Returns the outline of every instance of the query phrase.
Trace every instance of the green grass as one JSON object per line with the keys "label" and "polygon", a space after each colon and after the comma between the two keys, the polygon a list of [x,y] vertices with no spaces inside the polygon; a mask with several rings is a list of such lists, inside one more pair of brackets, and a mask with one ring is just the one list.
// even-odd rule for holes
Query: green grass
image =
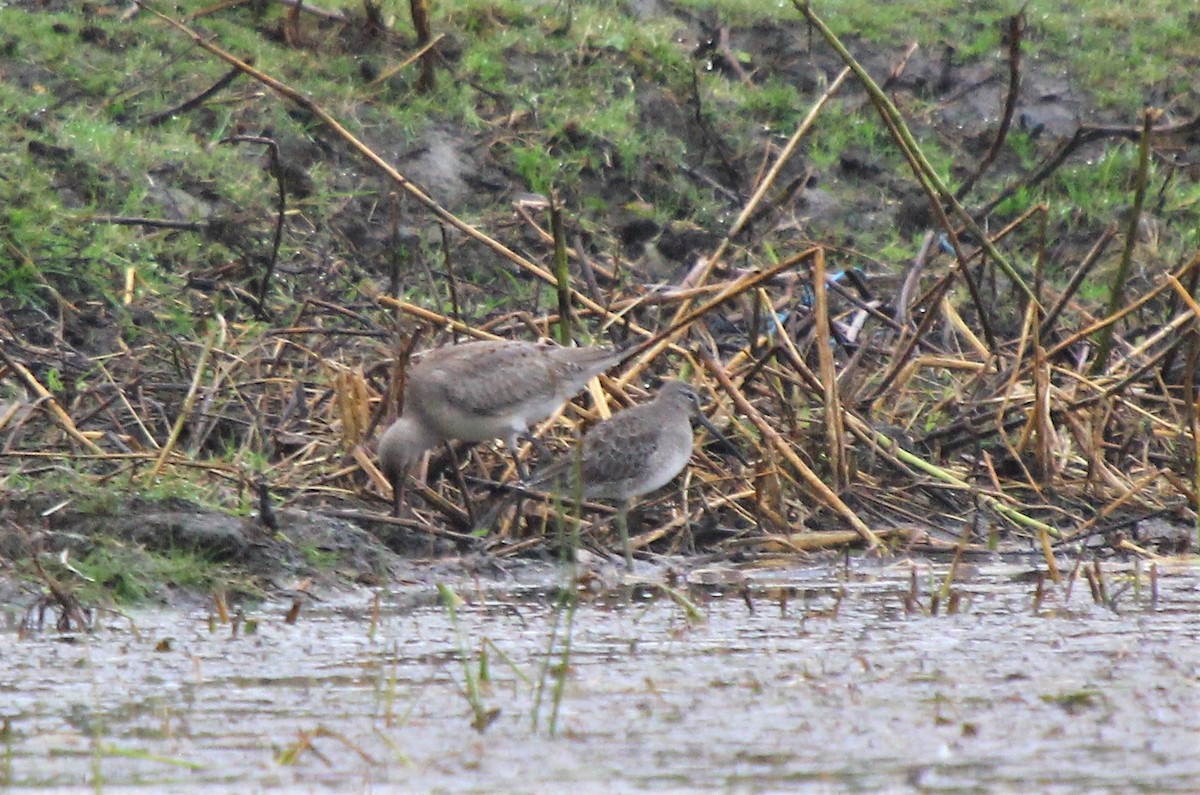
{"label": "green grass", "polygon": [[323,570],[332,570],[339,560],[339,556],[334,552],[312,546],[304,546],[300,548],[300,552],[306,563],[315,568]]}
{"label": "green grass", "polygon": [[[137,121],[209,86],[226,68],[144,13],[132,25],[97,15],[86,22],[74,14],[33,14],[6,8],[0,14],[5,29],[21,32],[6,45],[28,69],[19,79],[0,82],[0,100],[9,111],[3,132],[19,145],[5,155],[6,174],[0,185],[7,240],[0,261],[0,285],[24,302],[47,302],[46,286],[114,299],[120,267],[134,267],[152,291],[178,288],[181,271],[248,255],[194,234],[162,234],[87,222],[90,215],[161,215],[162,199],[145,177],[168,166],[172,172],[159,181],[208,187],[214,213],[271,206],[275,188],[249,148],[215,143],[238,123],[240,106],[264,127],[302,137],[313,135],[285,103],[268,94],[265,102],[247,99],[258,89],[241,78],[224,101],[149,130]],[[681,142],[642,132],[634,90],[651,84],[680,99],[689,95],[695,65],[672,39],[680,24],[671,19],[640,19],[604,4],[497,1],[434,5],[438,30],[461,34],[462,56],[432,95],[417,95],[400,79],[378,87],[365,84],[360,73],[364,60],[387,66],[398,54],[383,48],[349,49],[311,25],[308,49],[266,43],[261,32],[280,25],[280,16],[244,8],[207,16],[194,25],[234,54],[254,53],[257,67],[291,82],[369,139],[381,130],[411,138],[435,122],[485,132],[504,114],[527,114],[525,121],[492,150],[526,189],[544,193],[555,189],[602,218],[614,207],[586,193],[592,177],[635,179],[646,162],[670,164],[687,155]],[[1029,5],[1026,43],[1031,63],[1053,53],[1100,102],[1129,116],[1154,92],[1185,93],[1197,57],[1189,51],[1189,4],[1160,0],[1149,9],[1112,8],[1110,3],[1084,3],[1066,11],[1047,1]],[[929,50],[953,42],[958,63],[990,58],[1003,70],[1000,26],[1015,4],[850,0],[814,6],[836,32],[854,41],[917,42]],[[810,101],[778,77],[752,87],[699,70],[701,103],[729,141],[751,153],[762,131],[786,137]],[[806,152],[817,167],[829,168],[847,146],[867,147],[903,175],[903,166],[870,111],[823,118]],[[719,202],[687,180],[667,172],[648,197],[667,218],[684,217],[712,226],[723,213]],[[790,2],[686,2],[734,25],[799,18]],[[56,168],[31,156],[26,147],[35,139],[66,148],[71,156]],[[47,98],[72,94],[92,100],[46,113]],[[956,154],[931,145],[926,152],[946,174]],[[283,256],[302,255],[305,240],[288,235]],[[1091,195],[1083,177],[1077,187],[1064,186],[1068,201]],[[406,8],[388,7],[403,31]],[[317,208],[334,198],[319,193],[307,205]],[[79,43],[85,27],[97,42]],[[198,9],[200,3],[183,3],[180,12]],[[1029,146],[1014,141],[1026,161]]]}
{"label": "green grass", "polygon": [[[1026,58],[1036,61],[1051,58],[1064,61],[1072,83],[1088,87],[1104,110],[1126,111],[1152,99],[1152,95],[1181,95],[1194,91],[1194,75],[1198,61],[1194,16],[1195,4],[1189,0],[1157,0],[1136,4],[1116,4],[1106,0],[1087,0],[1071,3],[1036,0],[1026,3],[979,0],[966,4],[953,0],[903,0],[881,3],[870,0],[814,0],[811,7],[847,42],[889,43],[899,49],[898,42],[914,41],[931,50],[951,43],[958,62],[1003,56],[1002,29],[1006,19],[1026,5],[1027,29],[1024,37]],[[702,11],[718,8],[721,21],[735,25],[799,17],[794,5],[787,0],[680,0],[679,5]],[[859,43],[851,48],[861,59],[869,56],[868,47]]]}
{"label": "green grass", "polygon": [[79,560],[69,560],[74,572],[60,571],[53,573],[61,582],[67,583],[78,599],[85,604],[102,603],[110,599],[118,605],[130,605],[142,603],[160,593],[164,586],[200,593],[209,592],[218,587],[227,588],[234,582],[243,590],[252,590],[226,566],[214,563],[197,553],[184,551],[156,552],[112,542],[99,544]]}

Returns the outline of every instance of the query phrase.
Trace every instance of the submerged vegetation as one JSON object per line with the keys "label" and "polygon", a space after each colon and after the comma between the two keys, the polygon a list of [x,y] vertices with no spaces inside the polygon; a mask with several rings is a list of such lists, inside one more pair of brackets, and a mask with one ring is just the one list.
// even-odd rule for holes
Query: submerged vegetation
{"label": "submerged vegetation", "polygon": [[[738,470],[717,446],[699,451],[681,484],[643,507],[637,550],[769,555],[862,544],[921,550],[1038,549],[1056,578],[1055,553],[1165,555],[1193,550],[1200,477],[1194,392],[1200,259],[1200,109],[1192,5],[1162,0],[1132,10],[1099,3],[1017,9],[942,3],[546,2],[433,3],[427,25],[411,22],[408,5],[182,4],[128,8],[11,3],[0,10],[4,159],[0,191],[0,492],[115,498],[118,516],[133,496],[201,504],[247,517],[246,531],[283,543],[291,528],[268,521],[283,507],[348,512],[397,549],[429,540],[513,556],[552,546],[553,509],[531,502],[475,535],[469,508],[510,472],[500,451],[482,448],[468,466],[473,480],[431,476],[412,520],[384,520],[387,484],[370,457],[377,430],[395,412],[394,362],[412,340],[423,346],[488,335],[641,342],[647,351],[543,430],[553,445],[599,415],[594,400],[640,401],[640,384],[682,373],[704,388],[713,414],[756,465]],[[0,508],[0,519],[29,533],[2,551],[13,559],[69,546],[47,498],[34,513]],[[148,567],[188,586],[208,587],[228,558],[199,551],[201,575]],[[295,545],[295,566],[337,567],[343,559],[326,542]],[[111,545],[101,536],[79,552],[99,568]],[[120,576],[113,592],[135,599],[147,589]],[[602,522],[581,543],[611,548]],[[568,254],[565,277],[554,276],[555,242]],[[567,219],[557,242],[543,205]]]}

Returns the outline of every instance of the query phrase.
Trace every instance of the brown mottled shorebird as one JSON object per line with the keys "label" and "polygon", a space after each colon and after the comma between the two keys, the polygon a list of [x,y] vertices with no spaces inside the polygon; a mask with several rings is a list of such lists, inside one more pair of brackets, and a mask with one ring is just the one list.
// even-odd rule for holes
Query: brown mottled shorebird
{"label": "brown mottled shorebird", "polygon": [[[632,569],[632,552],[628,533],[627,514],[633,500],[658,489],[674,479],[688,464],[693,450],[694,436],[690,421],[694,417],[719,439],[729,442],[700,411],[700,398],[692,386],[680,380],[665,381],[651,402],[626,409],[595,425],[585,434],[576,451],[535,473],[527,485],[554,483],[562,495],[615,500],[617,504],[616,523],[620,533],[627,566]],[[743,464],[746,460],[730,445]]]}
{"label": "brown mottled shorebird", "polygon": [[523,478],[527,475],[517,456],[517,440],[533,424],[549,416],[593,378],[619,362],[627,353],[611,348],[591,347],[567,348],[549,344],[514,341],[478,341],[436,349],[423,354],[407,371],[403,414],[382,435],[377,449],[381,468],[393,487],[393,512],[399,515],[404,475],[426,450],[452,439],[477,442],[503,438]]}

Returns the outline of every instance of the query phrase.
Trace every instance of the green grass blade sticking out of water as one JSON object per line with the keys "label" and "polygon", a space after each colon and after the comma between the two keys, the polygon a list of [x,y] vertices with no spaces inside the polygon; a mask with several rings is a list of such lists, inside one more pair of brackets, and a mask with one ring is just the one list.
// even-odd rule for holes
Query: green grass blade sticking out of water
{"label": "green grass blade sticking out of water", "polygon": [[[1147,188],[1151,145],[1154,124],[1161,116],[1163,112],[1147,107],[1143,112],[1143,125],[1139,143],[1139,159],[1135,179],[1135,188],[1124,248],[1116,271],[1109,287],[1109,299],[1105,316],[1113,317],[1121,308],[1124,297],[1124,290],[1139,232]],[[1099,333],[1098,345],[1091,371],[1094,376],[1104,371],[1113,345],[1113,324],[1105,326]]]}
{"label": "green grass blade sticking out of water", "polygon": [[547,652],[543,657],[543,663],[539,671],[537,684],[534,693],[534,698],[531,710],[531,729],[536,732],[539,727],[542,701],[553,655],[553,651],[556,645],[559,627],[563,617],[565,596],[559,596],[554,610],[547,643]]}
{"label": "green grass blade sticking out of water", "polygon": [[[576,476],[570,479],[573,492],[569,501],[557,500],[556,511],[558,535],[565,575],[563,584],[555,603],[553,619],[547,644],[547,651],[539,674],[531,716],[532,727],[536,731],[539,723],[542,703],[548,677],[553,676],[554,681],[552,695],[551,713],[548,722],[548,731],[551,736],[556,735],[558,717],[565,690],[566,678],[570,670],[570,657],[572,650],[572,630],[578,604],[578,552],[580,548],[580,527],[582,512],[582,478],[579,473],[581,447],[576,449]],[[556,656],[555,650],[559,640],[559,628],[566,617],[561,649]],[[568,504],[574,507],[572,515],[566,515],[563,509]]]}
{"label": "green grass blade sticking out of water", "polygon": [[559,345],[570,346],[572,339],[571,294],[571,283],[563,218],[563,212],[556,193],[552,193],[550,205],[551,230],[554,242],[554,268],[559,316],[557,333]]}
{"label": "green grass blade sticking out of water", "polygon": [[11,718],[5,717],[0,723],[0,741],[3,745],[3,752],[0,758],[0,788],[6,789],[11,786],[13,781],[14,735]]}
{"label": "green grass blade sticking out of water", "polygon": [[115,757],[149,761],[164,765],[177,767],[192,770],[203,770],[208,766],[203,763],[160,754],[149,753],[141,749],[128,748],[112,745],[101,744],[97,748],[99,753],[107,757]]}
{"label": "green grass blade sticking out of water", "polygon": [[[565,689],[566,680],[570,669],[570,659],[572,651],[573,627],[578,605],[574,576],[572,576],[567,586],[563,590],[556,606],[556,615],[565,615],[566,623],[564,630],[561,651],[556,664],[549,671],[553,677],[552,703],[548,729],[550,736],[556,735],[558,726],[557,722]],[[553,658],[548,655],[545,661],[548,667]]]}
{"label": "green grass blade sticking out of water", "polygon": [[450,586],[439,583],[436,588],[447,609],[458,643],[460,660],[463,666],[465,694],[473,715],[471,726],[481,733],[498,717],[500,710],[496,708],[489,709],[484,705],[480,688],[480,674],[473,670],[471,656],[468,650],[466,636],[458,619],[457,608],[462,601]]}

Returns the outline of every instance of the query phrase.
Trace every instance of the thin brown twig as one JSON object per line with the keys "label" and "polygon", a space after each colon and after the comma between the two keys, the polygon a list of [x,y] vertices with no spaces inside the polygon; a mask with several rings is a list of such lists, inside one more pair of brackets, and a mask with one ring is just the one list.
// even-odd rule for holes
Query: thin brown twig
{"label": "thin brown twig", "polygon": [[961,201],[970,191],[999,155],[1007,136],[1016,107],[1020,88],[1020,68],[1021,44],[1026,24],[1025,7],[1008,19],[1009,69],[1009,79],[1001,118],[991,145],[975,169],[963,182],[955,193],[956,198]]}
{"label": "thin brown twig", "polygon": [[[372,149],[355,136],[317,103],[279,80],[259,70],[208,41],[185,25],[151,7],[143,0],[134,0],[141,6],[172,27],[188,37],[198,46],[264,84],[286,99],[298,105],[316,117],[349,146],[377,168],[439,220],[457,229],[546,284],[555,285],[554,275],[451,213],[434,200],[421,188],[398,171]],[[606,309],[585,295],[572,291],[572,300],[602,315],[608,314]],[[634,326],[635,332],[650,336],[644,329]]]}
{"label": "thin brown twig", "polygon": [[714,376],[725,393],[733,400],[739,411],[755,425],[779,455],[804,482],[816,498],[841,516],[867,544],[869,550],[881,549],[880,540],[862,520],[821,480],[819,476],[800,459],[792,448],[752,405],[734,384],[723,367],[709,355],[703,354],[700,359],[707,371]]}

